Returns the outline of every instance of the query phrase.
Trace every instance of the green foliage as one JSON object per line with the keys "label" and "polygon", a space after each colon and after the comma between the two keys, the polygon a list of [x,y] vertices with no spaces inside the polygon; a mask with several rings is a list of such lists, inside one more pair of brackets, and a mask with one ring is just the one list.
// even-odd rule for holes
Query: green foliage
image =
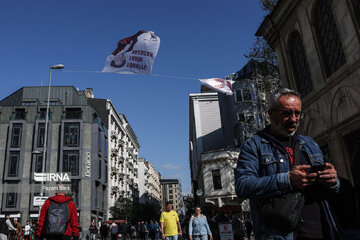
{"label": "green foliage", "polygon": [[159,220],[159,206],[158,206],[151,204],[144,204],[136,202],[133,202],[127,198],[119,197],[116,201],[114,206],[110,207],[109,211],[113,218],[113,219],[122,220],[126,220],[130,222],[133,221],[142,221]]}
{"label": "green foliage", "polygon": [[276,52],[269,46],[266,40],[261,37],[257,37],[257,38],[256,42],[252,45],[248,54],[244,54],[244,56],[250,60],[254,61],[257,63],[258,67],[261,71],[263,76],[267,76],[269,75],[274,77],[278,77],[279,75],[278,63],[277,58]]}
{"label": "green foliage", "polygon": [[259,3],[262,10],[268,13],[270,13],[275,7],[278,1],[279,0],[259,0]]}
{"label": "green foliage", "polygon": [[114,206],[110,207],[109,211],[113,218],[114,219],[122,220],[131,219],[134,211],[133,202],[127,198],[119,197],[116,201]]}

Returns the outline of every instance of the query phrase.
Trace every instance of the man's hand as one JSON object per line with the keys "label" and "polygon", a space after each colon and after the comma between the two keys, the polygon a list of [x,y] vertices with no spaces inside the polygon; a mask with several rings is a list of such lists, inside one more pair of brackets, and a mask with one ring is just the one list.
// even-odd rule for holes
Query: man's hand
{"label": "man's hand", "polygon": [[209,240],[213,240],[213,236],[211,234]]}
{"label": "man's hand", "polygon": [[161,235],[162,239],[165,239],[165,234],[163,232]]}
{"label": "man's hand", "polygon": [[192,240],[192,235],[189,235],[189,240]]}
{"label": "man's hand", "polygon": [[337,172],[332,164],[328,163],[325,163],[325,170],[317,172],[318,176],[319,182],[320,183],[327,187],[329,187],[333,186],[337,184]]}
{"label": "man's hand", "polygon": [[312,167],[309,165],[297,165],[299,166],[295,166],[289,173],[289,177],[291,185],[295,188],[302,189],[307,188],[305,187],[309,186],[315,182],[316,180],[317,173],[312,173],[308,174],[304,171]]}

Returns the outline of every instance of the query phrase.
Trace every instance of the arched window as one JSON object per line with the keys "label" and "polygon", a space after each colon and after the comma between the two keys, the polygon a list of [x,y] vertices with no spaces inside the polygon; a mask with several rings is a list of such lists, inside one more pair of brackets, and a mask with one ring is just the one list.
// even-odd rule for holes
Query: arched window
{"label": "arched window", "polygon": [[291,61],[294,76],[296,83],[297,89],[303,97],[310,93],[312,90],[312,81],[305,52],[303,42],[299,32],[295,31],[290,36],[288,43],[289,49],[289,53]]}
{"label": "arched window", "polygon": [[342,66],[346,61],[340,38],[335,20],[329,0],[317,0],[314,11],[313,20],[317,36],[317,40],[320,48],[321,55],[324,65],[327,77],[329,76]]}

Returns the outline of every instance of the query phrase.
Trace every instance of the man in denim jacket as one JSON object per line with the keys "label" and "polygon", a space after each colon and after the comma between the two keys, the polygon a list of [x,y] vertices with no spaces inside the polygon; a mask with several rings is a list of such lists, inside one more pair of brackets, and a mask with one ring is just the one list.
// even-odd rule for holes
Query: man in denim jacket
{"label": "man in denim jacket", "polygon": [[[336,225],[326,200],[330,196],[339,191],[340,186],[336,170],[333,165],[325,161],[322,153],[318,145],[311,137],[298,135],[297,130],[302,113],[299,93],[289,89],[282,89],[273,95],[269,103],[268,113],[270,118],[271,124],[244,143],[241,150],[235,175],[235,181],[236,191],[239,198],[250,198],[250,203],[255,239],[332,239],[337,231]],[[293,191],[300,191],[304,193],[305,204],[302,210],[302,221],[295,231],[274,226],[272,222],[266,222],[260,212],[263,200],[287,193]],[[295,143],[299,145],[299,165],[293,167]],[[325,168],[314,171],[310,170],[312,166],[321,165]]]}

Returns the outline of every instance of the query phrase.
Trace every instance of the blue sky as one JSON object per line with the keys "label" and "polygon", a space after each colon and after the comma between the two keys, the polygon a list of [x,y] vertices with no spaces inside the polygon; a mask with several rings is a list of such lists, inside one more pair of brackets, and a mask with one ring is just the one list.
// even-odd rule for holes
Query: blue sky
{"label": "blue sky", "polygon": [[[61,1],[43,0],[2,0],[0,4],[0,100],[22,87],[48,85],[49,66],[60,63],[65,65],[65,70],[54,70],[52,78],[52,85],[61,86],[74,86],[79,89],[92,88],[96,98],[110,99],[119,112],[125,114],[136,134],[141,145],[139,155],[152,162],[163,178],[179,178],[183,186],[183,192],[187,193],[191,192],[188,148],[189,136],[189,94],[200,92],[200,83],[196,78],[223,77],[242,68],[248,62],[243,55],[247,53],[255,39],[254,35],[264,15],[260,8],[257,0],[184,0],[180,1],[158,0],[151,1],[143,0],[133,1],[95,0],[65,0]],[[161,38],[160,48],[152,72],[161,76],[100,73],[108,55],[115,50],[117,41],[134,34],[140,30],[151,30]]]}

